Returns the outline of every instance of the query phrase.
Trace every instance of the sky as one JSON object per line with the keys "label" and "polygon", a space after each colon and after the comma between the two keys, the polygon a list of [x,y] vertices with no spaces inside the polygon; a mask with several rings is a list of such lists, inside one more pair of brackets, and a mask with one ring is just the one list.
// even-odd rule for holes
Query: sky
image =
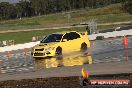
{"label": "sky", "polygon": [[17,3],[22,0],[0,0],[0,2],[8,2],[13,3]]}

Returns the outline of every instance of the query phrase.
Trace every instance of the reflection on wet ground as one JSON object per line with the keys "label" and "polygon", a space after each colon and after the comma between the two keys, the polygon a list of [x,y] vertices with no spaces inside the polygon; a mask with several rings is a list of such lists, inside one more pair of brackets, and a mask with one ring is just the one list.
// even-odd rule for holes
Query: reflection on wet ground
{"label": "reflection on wet ground", "polygon": [[87,55],[87,56],[83,54],[82,55],[78,55],[66,56],[65,57],[61,56],[57,57],[47,58],[40,60],[36,60],[35,63],[36,66],[34,66],[38,68],[36,69],[47,68],[55,67],[70,66],[74,66],[86,64],[92,64],[92,56],[91,55]]}
{"label": "reflection on wet ground", "polygon": [[132,60],[132,37],[128,37],[128,43],[129,47],[126,49],[124,49],[124,47],[122,43],[123,38],[117,38],[105,40],[101,40],[91,41],[91,48],[88,49],[87,52],[83,53],[79,52],[75,52],[67,54],[65,54],[62,56],[49,58],[45,58],[40,60],[35,60],[31,57],[30,52],[30,50],[20,50],[11,52],[10,56],[9,57],[9,53],[5,52],[6,53],[0,53],[0,73],[8,73],[12,74],[17,73],[29,72],[34,71],[38,69],[43,69],[55,67],[72,66],[74,66],[86,64],[106,63],[109,62],[109,63],[117,61],[127,61]]}
{"label": "reflection on wet ground", "polygon": [[15,73],[25,72],[34,71],[35,70],[34,63],[34,59],[31,58],[30,54],[25,57],[26,56],[21,53],[20,57],[18,54],[17,58],[14,54],[14,56],[11,57],[13,58],[8,59],[10,58],[6,57],[3,59],[1,59],[0,64],[1,69],[1,73],[12,73],[17,72]]}

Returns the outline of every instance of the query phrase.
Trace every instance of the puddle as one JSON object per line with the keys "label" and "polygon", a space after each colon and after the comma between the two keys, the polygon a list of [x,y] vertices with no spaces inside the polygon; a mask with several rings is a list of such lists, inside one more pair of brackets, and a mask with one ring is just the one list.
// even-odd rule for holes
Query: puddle
{"label": "puddle", "polygon": [[87,52],[83,53],[79,52],[75,52],[63,55],[63,56],[49,58],[45,58],[40,60],[36,60],[31,57],[30,53],[31,53],[30,51],[25,54],[25,52],[17,51],[13,51],[15,52],[11,53],[11,57],[9,58],[7,55],[7,53],[0,54],[0,73],[17,73],[30,72],[34,71],[38,69],[43,69],[56,67],[73,66],[78,66],[86,64],[93,64],[102,63],[100,64],[107,63],[118,62],[123,61],[127,61],[132,60],[132,43],[132,39],[131,37],[128,39],[129,45],[128,49],[124,49],[123,45],[122,44],[122,39],[108,40],[102,40],[94,41],[94,43],[92,47],[87,50]]}
{"label": "puddle", "polygon": [[93,59],[91,55],[84,55],[86,56],[82,55],[84,54],[80,55],[76,54],[78,55],[66,56],[62,57],[64,56],[57,57],[47,58],[39,60],[35,60],[35,67],[37,67],[37,69],[48,68],[55,67],[70,66],[76,66],[86,64],[92,64],[93,63]]}

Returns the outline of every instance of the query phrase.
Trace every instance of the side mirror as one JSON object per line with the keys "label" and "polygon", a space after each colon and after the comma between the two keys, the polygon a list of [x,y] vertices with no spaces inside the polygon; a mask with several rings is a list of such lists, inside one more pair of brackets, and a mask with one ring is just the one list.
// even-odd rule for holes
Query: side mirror
{"label": "side mirror", "polygon": [[66,42],[67,40],[68,39],[63,39],[63,42]]}

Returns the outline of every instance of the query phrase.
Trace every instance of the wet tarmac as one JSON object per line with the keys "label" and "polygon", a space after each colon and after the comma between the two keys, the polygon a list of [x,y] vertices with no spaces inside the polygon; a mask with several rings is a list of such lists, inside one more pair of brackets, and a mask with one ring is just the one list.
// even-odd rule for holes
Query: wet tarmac
{"label": "wet tarmac", "polygon": [[44,69],[56,67],[73,66],[75,66],[87,64],[106,63],[119,62],[128,61],[132,61],[132,38],[130,35],[128,38],[128,48],[124,48],[123,43],[123,38],[114,38],[101,40],[91,41],[91,48],[90,48],[85,52],[73,52],[68,54],[64,54],[64,55],[59,57],[45,58],[40,60],[36,60],[31,57],[30,53],[30,49],[18,50],[19,51],[8,52],[0,53],[0,73],[3,74],[15,74],[24,73],[33,72],[40,69]]}

